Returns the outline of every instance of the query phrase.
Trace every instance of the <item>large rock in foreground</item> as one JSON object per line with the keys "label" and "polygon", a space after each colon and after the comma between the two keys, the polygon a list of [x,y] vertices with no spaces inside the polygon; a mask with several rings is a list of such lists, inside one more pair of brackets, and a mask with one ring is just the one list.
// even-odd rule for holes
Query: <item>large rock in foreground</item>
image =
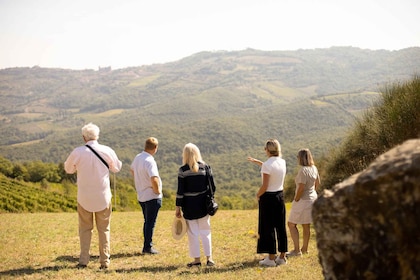
{"label": "large rock in foreground", "polygon": [[407,141],[380,156],[364,171],[354,175],[336,186],[331,190],[325,190],[313,204],[313,215],[320,261],[325,279],[420,279],[420,139]]}

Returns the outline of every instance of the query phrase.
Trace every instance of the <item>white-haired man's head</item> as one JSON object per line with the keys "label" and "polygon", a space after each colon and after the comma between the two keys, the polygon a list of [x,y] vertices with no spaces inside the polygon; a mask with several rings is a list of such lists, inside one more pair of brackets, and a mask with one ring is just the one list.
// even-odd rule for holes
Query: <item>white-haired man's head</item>
{"label": "white-haired man's head", "polygon": [[92,123],[89,123],[82,127],[82,135],[86,142],[92,140],[98,140],[99,136],[100,130],[98,126]]}

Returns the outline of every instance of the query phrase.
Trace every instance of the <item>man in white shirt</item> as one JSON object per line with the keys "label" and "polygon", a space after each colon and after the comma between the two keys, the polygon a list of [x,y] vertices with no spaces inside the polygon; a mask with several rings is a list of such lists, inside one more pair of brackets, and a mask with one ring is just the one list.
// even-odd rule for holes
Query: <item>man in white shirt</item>
{"label": "man in white shirt", "polygon": [[95,219],[99,240],[100,269],[108,269],[110,262],[110,222],[112,210],[112,206],[111,201],[112,195],[110,186],[109,171],[116,173],[120,171],[122,163],[118,158],[115,152],[109,147],[98,143],[100,128],[90,122],[82,128],[82,135],[86,145],[75,148],[70,154],[64,164],[65,171],[70,174],[77,172],[77,184],[78,190],[77,197],[78,207],[77,207],[79,222],[80,254],[78,267],[83,268],[87,266],[90,256],[90,247],[93,228],[93,219]]}
{"label": "man in white shirt", "polygon": [[158,212],[162,205],[162,183],[159,175],[158,168],[153,156],[155,155],[158,149],[158,139],[151,137],[146,140],[144,150],[135,157],[131,165],[131,172],[134,177],[135,186],[137,193],[137,198],[142,209],[144,218],[143,232],[144,238],[143,251],[142,249],[143,254],[156,254],[159,252],[153,248],[153,234]]}

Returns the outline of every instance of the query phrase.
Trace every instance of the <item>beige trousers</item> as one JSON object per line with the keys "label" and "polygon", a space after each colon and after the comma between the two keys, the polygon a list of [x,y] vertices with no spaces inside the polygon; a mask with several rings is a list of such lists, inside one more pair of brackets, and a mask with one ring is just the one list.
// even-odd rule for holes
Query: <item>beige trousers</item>
{"label": "beige trousers", "polygon": [[86,210],[79,204],[77,208],[78,212],[79,224],[80,252],[79,264],[87,265],[89,261],[90,255],[90,251],[91,239],[93,230],[94,222],[94,216],[99,239],[99,258],[100,264],[108,266],[110,262],[110,223],[111,219],[112,207],[111,203],[106,209],[98,212],[90,212]]}

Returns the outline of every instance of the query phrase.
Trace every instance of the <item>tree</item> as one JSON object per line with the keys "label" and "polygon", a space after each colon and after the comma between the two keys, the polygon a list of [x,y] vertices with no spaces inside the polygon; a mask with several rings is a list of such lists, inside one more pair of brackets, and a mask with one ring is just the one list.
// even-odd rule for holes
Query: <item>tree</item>
{"label": "tree", "polygon": [[18,180],[23,180],[27,181],[29,179],[29,175],[27,169],[23,164],[18,163],[13,166],[12,177],[13,178],[20,179]]}
{"label": "tree", "polygon": [[12,176],[13,172],[13,163],[8,160],[5,158],[0,156],[0,173],[3,173],[5,176],[10,177]]}

